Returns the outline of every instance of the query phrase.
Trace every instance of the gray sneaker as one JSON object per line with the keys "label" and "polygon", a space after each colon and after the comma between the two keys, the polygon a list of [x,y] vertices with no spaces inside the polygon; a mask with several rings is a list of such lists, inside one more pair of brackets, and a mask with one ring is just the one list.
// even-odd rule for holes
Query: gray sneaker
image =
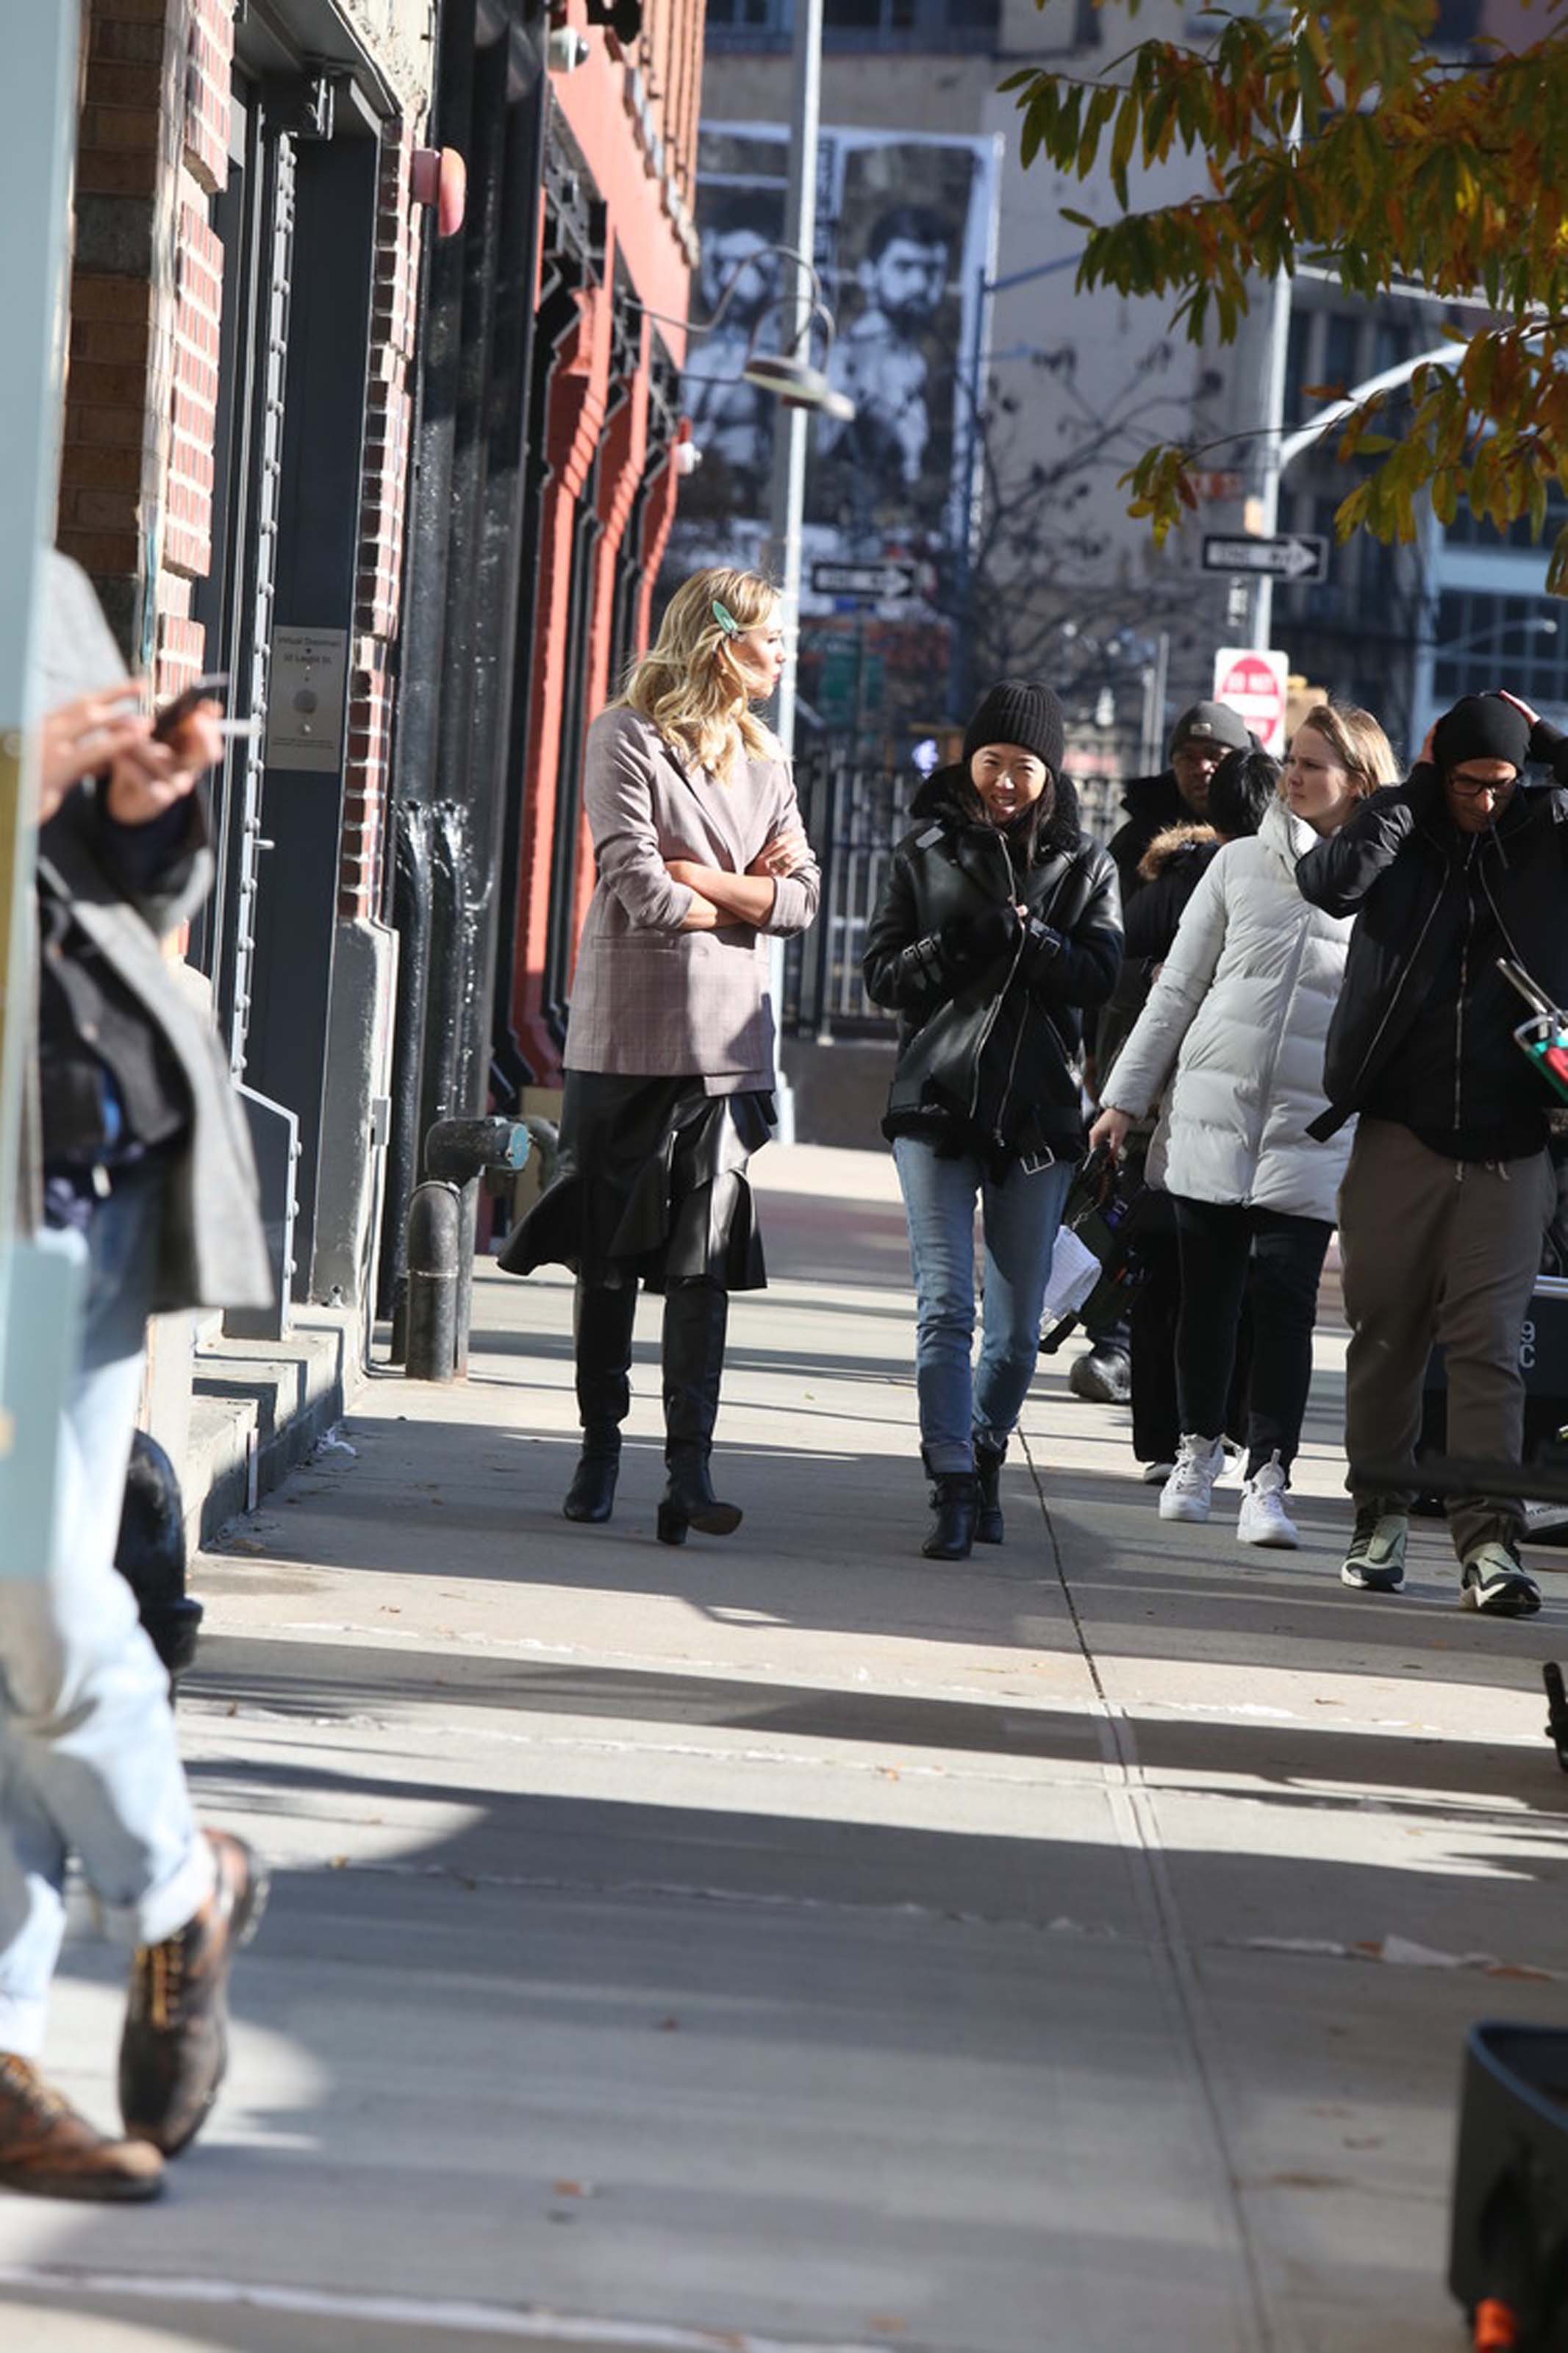
{"label": "gray sneaker", "polygon": [[1541,1607],[1541,1592],[1534,1581],[1524,1570],[1513,1547],[1493,1540],[1482,1546],[1465,1558],[1460,1588],[1460,1605],[1496,1617],[1518,1618],[1535,1614]]}
{"label": "gray sneaker", "polygon": [[1341,1570],[1342,1582],[1351,1588],[1385,1593],[1396,1591],[1403,1584],[1409,1518],[1403,1506],[1376,1497],[1358,1507],[1351,1546]]}

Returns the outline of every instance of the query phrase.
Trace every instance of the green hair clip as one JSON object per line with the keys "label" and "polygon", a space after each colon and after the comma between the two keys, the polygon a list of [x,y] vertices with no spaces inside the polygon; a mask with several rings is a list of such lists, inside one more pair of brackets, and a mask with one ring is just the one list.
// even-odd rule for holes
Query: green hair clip
{"label": "green hair clip", "polygon": [[721,602],[714,598],[711,605],[711,610],[714,617],[727,635],[733,637],[742,633],[741,626]]}

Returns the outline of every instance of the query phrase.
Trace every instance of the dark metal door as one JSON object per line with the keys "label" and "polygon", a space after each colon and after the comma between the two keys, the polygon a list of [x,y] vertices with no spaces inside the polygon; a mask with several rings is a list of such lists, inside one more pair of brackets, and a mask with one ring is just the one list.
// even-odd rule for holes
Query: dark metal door
{"label": "dark metal door", "polygon": [[[226,391],[217,449],[212,570],[195,599],[195,617],[206,623],[209,667],[229,672],[229,710],[265,727],[268,659],[274,601],[295,216],[295,141],[271,122],[257,86],[237,81],[236,99],[244,128],[242,147],[215,224],[226,245],[225,328],[219,375]],[[235,1078],[244,1076],[250,1011],[258,863],[268,844],[262,832],[263,733],[232,741],[212,792],[216,882],[193,949],[211,981]]]}

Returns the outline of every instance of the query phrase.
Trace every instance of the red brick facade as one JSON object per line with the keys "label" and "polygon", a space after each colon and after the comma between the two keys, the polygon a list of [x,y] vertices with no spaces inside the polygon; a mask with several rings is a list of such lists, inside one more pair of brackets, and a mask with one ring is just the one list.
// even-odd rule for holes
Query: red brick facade
{"label": "red brick facade", "polygon": [[[71,292],[70,360],[59,515],[60,543],[92,573],[132,660],[152,645],[156,694],[174,692],[205,667],[204,630],[191,618],[193,586],[209,572],[213,543],[214,450],[219,409],[224,250],[210,224],[210,199],[228,180],[233,0],[85,0],[85,68],[78,167],[79,244]],[[410,438],[419,227],[408,188],[412,128],[396,124],[384,136],[372,346],[369,355],[364,483],[339,902],[342,916],[364,915],[377,907],[389,778],[388,754]],[[153,559],[153,616],[146,611],[149,555]]]}
{"label": "red brick facade", "polygon": [[[689,217],[700,89],[703,0],[647,0],[643,29],[633,47],[591,32],[589,59],[576,73],[554,79],[552,94],[605,209],[605,249],[598,283],[578,293],[579,320],[559,349],[543,429],[551,470],[542,514],[523,847],[511,987],[511,1021],[516,1039],[541,1084],[558,1080],[561,1053],[546,999],[552,923],[563,921],[551,898],[557,814],[574,805],[559,764],[567,724],[568,618],[575,529],[595,452],[600,461],[594,503],[600,525],[590,596],[583,714],[589,717],[609,699],[618,554],[640,492],[642,502],[637,640],[646,645],[653,585],[672,515],[675,484],[668,453],[650,450],[648,377],[657,330],[645,315],[626,322],[634,339],[631,377],[622,388],[612,385],[612,290],[622,279],[652,312],[684,319],[695,246]],[[595,879],[588,831],[579,818],[571,912],[578,932]],[[677,363],[685,345],[681,329],[665,323],[657,332]],[[566,20],[587,30],[584,0],[567,0]]]}

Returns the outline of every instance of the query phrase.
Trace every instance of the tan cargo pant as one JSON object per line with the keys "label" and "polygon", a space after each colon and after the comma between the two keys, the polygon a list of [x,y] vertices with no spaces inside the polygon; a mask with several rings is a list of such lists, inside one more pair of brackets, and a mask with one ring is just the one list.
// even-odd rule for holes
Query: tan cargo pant
{"label": "tan cargo pant", "polygon": [[[1447,1451],[1457,1456],[1519,1461],[1522,1451],[1524,1388],[1519,1359],[1521,1335],[1556,1195],[1548,1154],[1498,1164],[1458,1164],[1430,1150],[1402,1124],[1363,1117],[1359,1127],[1339,1199],[1344,1303],[1352,1333],[1347,1359],[1346,1430],[1347,1484],[1358,1504],[1390,1491],[1361,1468],[1410,1461],[1419,1435],[1424,1374],[1434,1341],[1444,1347],[1447,1379]],[[1461,1561],[1488,1541],[1519,1542],[1524,1525],[1522,1504],[1514,1497],[1469,1496],[1448,1499],[1450,1534]]]}

